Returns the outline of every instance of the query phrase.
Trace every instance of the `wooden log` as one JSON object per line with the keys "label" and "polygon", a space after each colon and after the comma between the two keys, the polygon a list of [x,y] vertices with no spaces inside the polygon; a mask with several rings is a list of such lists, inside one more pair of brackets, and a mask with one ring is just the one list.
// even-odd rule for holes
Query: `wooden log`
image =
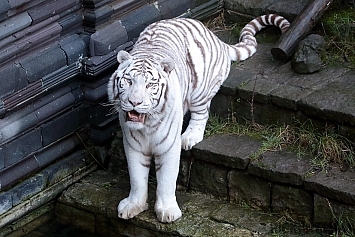
{"label": "wooden log", "polygon": [[275,47],[270,50],[274,58],[280,60],[285,61],[291,56],[299,42],[309,33],[329,6],[333,0],[313,0],[309,2],[309,3],[291,24],[288,30],[281,37]]}

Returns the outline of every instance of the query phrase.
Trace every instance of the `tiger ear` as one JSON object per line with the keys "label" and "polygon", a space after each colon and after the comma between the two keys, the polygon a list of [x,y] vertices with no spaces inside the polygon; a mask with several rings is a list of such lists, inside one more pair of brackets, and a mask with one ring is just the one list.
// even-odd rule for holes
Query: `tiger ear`
{"label": "tiger ear", "polygon": [[161,63],[162,68],[165,72],[169,74],[175,67],[175,63],[172,59],[167,57],[168,58],[164,58],[160,60],[160,65]]}
{"label": "tiger ear", "polygon": [[118,52],[117,57],[117,61],[121,64],[133,58],[132,57],[128,52],[127,52],[123,50],[122,50]]}

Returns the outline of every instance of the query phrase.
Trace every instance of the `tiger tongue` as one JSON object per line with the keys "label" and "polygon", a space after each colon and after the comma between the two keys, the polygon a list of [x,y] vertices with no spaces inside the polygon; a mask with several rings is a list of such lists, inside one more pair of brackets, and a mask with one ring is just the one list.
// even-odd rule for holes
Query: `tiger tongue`
{"label": "tiger tongue", "polygon": [[138,111],[133,110],[128,112],[127,113],[127,120],[130,121],[135,122],[144,123],[145,115],[137,112]]}

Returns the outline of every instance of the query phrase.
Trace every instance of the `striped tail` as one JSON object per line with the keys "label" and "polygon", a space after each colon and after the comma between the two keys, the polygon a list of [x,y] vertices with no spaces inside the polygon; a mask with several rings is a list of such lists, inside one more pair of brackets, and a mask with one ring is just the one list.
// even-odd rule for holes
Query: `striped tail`
{"label": "striped tail", "polygon": [[229,51],[230,55],[232,61],[242,61],[247,59],[253,55],[256,51],[257,44],[256,40],[255,35],[259,31],[269,25],[273,25],[279,27],[283,34],[287,30],[290,24],[285,18],[276,14],[269,14],[267,15],[263,15],[256,18],[251,21],[247,24],[245,26],[241,31],[239,40],[240,42],[235,45],[230,45]]}

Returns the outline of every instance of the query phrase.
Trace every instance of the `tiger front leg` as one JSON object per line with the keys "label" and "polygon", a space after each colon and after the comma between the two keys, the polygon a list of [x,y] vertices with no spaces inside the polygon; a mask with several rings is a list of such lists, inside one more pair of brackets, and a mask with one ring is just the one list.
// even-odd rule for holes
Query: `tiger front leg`
{"label": "tiger front leg", "polygon": [[178,219],[183,215],[177,203],[175,194],[176,188],[176,182],[179,170],[180,154],[180,143],[165,154],[155,158],[156,169],[157,183],[155,210],[157,217],[160,222],[169,223],[174,221]]}
{"label": "tiger front leg", "polygon": [[202,141],[206,125],[208,118],[208,112],[207,107],[205,111],[203,114],[196,114],[198,113],[191,112],[191,117],[188,126],[182,135],[181,140],[182,138],[182,149],[187,150],[191,150],[194,145]]}
{"label": "tiger front leg", "polygon": [[126,151],[129,172],[131,189],[130,190],[129,196],[121,201],[118,206],[118,217],[124,219],[129,219],[148,209],[147,199],[148,195],[148,178],[150,162],[150,157],[145,156],[139,152],[131,150],[127,153]]}

